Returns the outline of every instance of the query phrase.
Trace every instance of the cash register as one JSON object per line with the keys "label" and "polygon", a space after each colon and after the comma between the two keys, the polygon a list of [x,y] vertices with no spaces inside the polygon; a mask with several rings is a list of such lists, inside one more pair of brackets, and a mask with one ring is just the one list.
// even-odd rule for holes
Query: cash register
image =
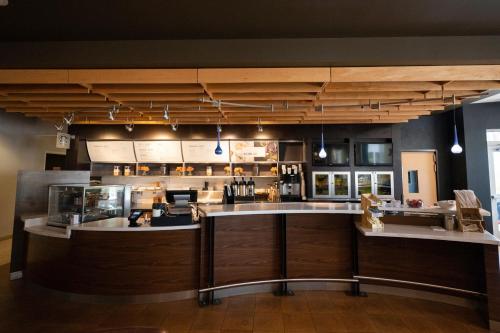
{"label": "cash register", "polygon": [[173,226],[188,225],[192,224],[194,220],[197,220],[198,213],[197,202],[197,190],[166,190],[166,201],[167,199],[166,209],[162,209],[162,214],[159,216],[153,216],[151,219],[151,226]]}

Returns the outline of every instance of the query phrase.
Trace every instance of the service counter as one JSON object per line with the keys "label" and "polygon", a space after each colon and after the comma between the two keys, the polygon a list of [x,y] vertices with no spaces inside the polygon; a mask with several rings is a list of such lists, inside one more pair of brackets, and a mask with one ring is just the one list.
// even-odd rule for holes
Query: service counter
{"label": "service counter", "polygon": [[128,228],[124,219],[114,219],[88,223],[59,231],[59,237],[47,232],[47,226],[27,223],[25,227],[28,237],[26,264],[24,271],[26,278],[50,288],[78,294],[103,295],[171,295],[192,297],[197,293],[201,305],[215,303],[222,291],[258,285],[274,285],[276,294],[287,295],[292,293],[290,282],[344,284],[354,296],[362,295],[366,286],[396,287],[476,300],[486,305],[492,326],[500,322],[500,282],[498,248],[499,240],[489,233],[463,233],[456,231],[437,231],[430,226],[442,226],[444,213],[437,210],[426,210],[424,215],[414,211],[399,211],[397,215],[386,215],[383,219],[386,229],[376,232],[362,228],[358,223],[362,212],[358,203],[309,203],[271,203],[228,205],[209,205],[200,208],[201,224],[184,227],[156,227]]}

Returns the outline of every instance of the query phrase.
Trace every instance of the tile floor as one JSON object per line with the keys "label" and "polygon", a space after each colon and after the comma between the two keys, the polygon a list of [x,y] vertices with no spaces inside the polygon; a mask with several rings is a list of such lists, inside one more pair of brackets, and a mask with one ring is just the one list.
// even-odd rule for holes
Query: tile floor
{"label": "tile floor", "polygon": [[170,333],[236,333],[251,332],[260,333],[291,332],[300,333],[317,332],[416,333],[431,332],[444,333],[487,332],[486,324],[479,314],[470,309],[433,302],[390,296],[371,294],[365,298],[356,298],[348,296],[341,292],[298,292],[293,297],[276,297],[270,294],[260,294],[249,296],[241,296],[224,299],[222,305],[199,308],[194,300],[149,304],[116,305],[88,304],[67,301],[58,296],[23,285],[22,280],[8,281],[8,265],[0,266],[0,332],[25,333],[72,333],[95,332],[105,328],[130,327],[135,326],[164,328]]}

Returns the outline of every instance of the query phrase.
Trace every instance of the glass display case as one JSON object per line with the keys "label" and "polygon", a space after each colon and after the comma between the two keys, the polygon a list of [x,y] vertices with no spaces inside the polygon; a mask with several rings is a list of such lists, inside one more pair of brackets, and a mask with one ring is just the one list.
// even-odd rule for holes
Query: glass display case
{"label": "glass display case", "polygon": [[351,187],[350,176],[351,176],[350,172],[332,172],[332,187],[331,194],[333,198],[351,198]]}
{"label": "glass display case", "polygon": [[316,171],[312,173],[313,177],[313,198],[347,199],[351,197],[351,191],[350,172],[334,172],[320,171]]}
{"label": "glass display case", "polygon": [[379,171],[375,172],[367,171],[361,171],[359,172],[355,172],[355,179],[356,197],[359,198],[361,194],[365,194],[373,193],[378,197],[384,199],[390,199],[394,198],[394,186],[393,171]]}
{"label": "glass display case", "polygon": [[81,223],[115,217],[127,216],[130,212],[130,186],[118,185],[95,186],[76,184],[69,184],[67,185],[53,185],[49,187],[48,224],[58,226]]}

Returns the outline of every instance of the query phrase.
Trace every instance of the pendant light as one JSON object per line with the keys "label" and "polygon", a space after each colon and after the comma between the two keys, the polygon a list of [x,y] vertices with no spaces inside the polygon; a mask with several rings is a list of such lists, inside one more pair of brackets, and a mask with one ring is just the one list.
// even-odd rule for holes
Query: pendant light
{"label": "pendant light", "polygon": [[318,156],[323,159],[327,157],[327,154],[324,148],[324,109],[323,105],[321,105],[321,114],[322,112],[321,119],[321,148]]}
{"label": "pendant light", "polygon": [[169,112],[169,107],[167,104],[164,108],[163,117],[165,120],[169,120],[169,115],[168,110]]}
{"label": "pendant light", "polygon": [[222,129],[220,124],[217,124],[217,146],[215,150],[215,154],[218,155],[222,155],[223,153],[223,151],[220,145],[220,133]]}
{"label": "pendant light", "polygon": [[259,116],[258,121],[257,129],[259,133],[260,131],[260,133],[263,132],[263,127],[261,123],[261,119]]}
{"label": "pendant light", "polygon": [[454,132],[454,140],[453,145],[451,148],[451,152],[454,154],[461,154],[463,150],[463,148],[459,145],[457,132],[456,119],[455,97],[455,95],[453,95],[453,96],[453,112]]}

